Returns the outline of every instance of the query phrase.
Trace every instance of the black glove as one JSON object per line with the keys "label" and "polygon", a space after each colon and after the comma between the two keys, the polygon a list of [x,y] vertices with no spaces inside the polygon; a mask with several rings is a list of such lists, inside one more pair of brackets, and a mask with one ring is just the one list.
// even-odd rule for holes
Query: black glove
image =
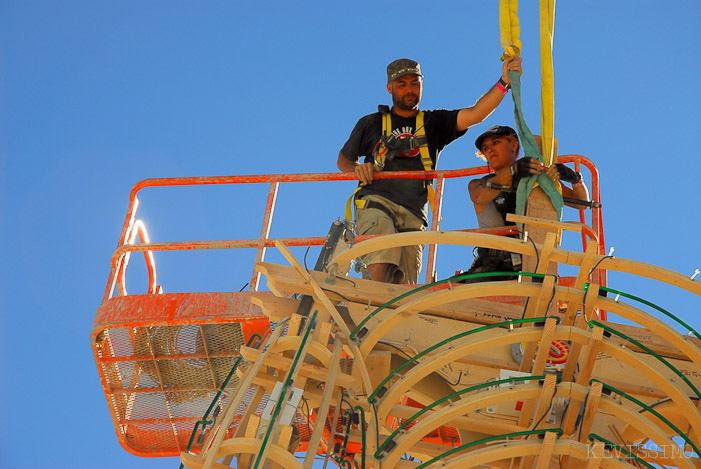
{"label": "black glove", "polygon": [[556,167],[558,171],[559,175],[561,181],[567,182],[572,184],[576,184],[582,180],[582,176],[581,173],[577,172],[572,169],[561,163],[556,163]]}
{"label": "black glove", "polygon": [[517,160],[514,165],[515,169],[513,176],[519,179],[525,177],[532,175],[530,166],[530,162],[534,160],[534,158],[528,157],[524,157]]}

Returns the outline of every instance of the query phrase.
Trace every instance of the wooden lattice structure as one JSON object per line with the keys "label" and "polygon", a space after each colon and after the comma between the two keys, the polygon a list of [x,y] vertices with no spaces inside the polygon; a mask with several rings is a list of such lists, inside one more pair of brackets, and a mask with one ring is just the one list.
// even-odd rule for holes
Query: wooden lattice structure
{"label": "wooden lattice structure", "polygon": [[[234,178],[204,181],[162,180],[143,182],[135,189],[106,292],[95,321],[91,341],[117,434],[124,448],[141,456],[178,455],[185,467],[309,467],[321,456],[342,467],[383,468],[404,467],[639,467],[652,464],[674,467],[700,467],[701,425],[701,338],[694,330],[631,296],[606,286],[606,272],[615,271],[651,278],[700,295],[701,283],[659,267],[605,255],[600,207],[592,211],[592,223],[545,220],[539,207],[548,205],[533,193],[527,216],[513,219],[524,223],[534,241],[498,236],[510,229],[440,231],[440,199],[431,230],[336,242],[323,271],[307,270],[287,247],[326,242],[327,238],[268,239],[274,194],[281,179],[327,181],[343,175],[252,176],[272,185],[260,239],[185,243],[149,243],[143,224],[136,219],[136,191],[148,185],[232,183]],[[375,249],[414,244],[430,244],[433,254],[439,245],[477,246],[511,251],[536,260],[531,270],[512,280],[461,284],[454,279],[435,282],[431,263],[424,286],[393,285],[347,276],[352,260]],[[252,276],[255,285],[248,292],[166,293],[156,284],[153,252],[160,250],[251,247],[260,250]],[[124,277],[130,252],[145,252],[150,281],[147,295],[127,295]],[[441,198],[443,178],[478,175],[485,167],[457,172],[432,172]],[[559,237],[583,237],[583,249],[577,253],[559,248]],[[600,203],[596,170],[585,157],[559,157],[592,168],[593,199]],[[275,246],[290,265],[265,263],[265,248]],[[577,270],[572,278],[557,275],[562,264]],[[608,322],[604,312],[626,319],[627,325]],[[265,276],[270,291],[256,291],[260,275]]]}

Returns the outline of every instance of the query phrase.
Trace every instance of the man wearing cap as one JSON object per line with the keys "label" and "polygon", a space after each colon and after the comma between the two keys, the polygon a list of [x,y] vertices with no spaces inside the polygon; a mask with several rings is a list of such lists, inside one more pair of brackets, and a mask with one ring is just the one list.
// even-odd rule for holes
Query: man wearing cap
{"label": "man wearing cap", "polygon": [[[361,235],[390,234],[405,231],[424,230],[428,223],[427,208],[430,181],[418,179],[374,179],[378,171],[422,171],[435,168],[441,151],[447,145],[464,134],[468,128],[481,122],[489,116],[499,104],[510,87],[509,70],[521,71],[521,58],[510,58],[503,63],[501,78],[473,106],[454,110],[419,111],[419,105],[422,94],[423,76],[418,62],[408,59],[397,59],[387,66],[387,92],[392,95],[393,107],[379,106],[379,112],[364,116],[359,120],[338,156],[337,165],[342,172],[355,172],[361,185],[355,196],[357,233]],[[362,258],[372,279],[387,282],[416,284],[421,267],[423,245],[383,250],[368,254]]]}
{"label": "man wearing cap", "polygon": [[[588,200],[588,191],[581,174],[560,163],[546,167],[537,159],[529,157],[518,158],[520,145],[516,132],[509,126],[494,126],[483,133],[476,139],[475,144],[478,150],[478,156],[486,160],[493,172],[481,178],[470,181],[468,188],[475,210],[480,228],[492,228],[515,224],[506,221],[506,215],[516,211],[516,189],[521,178],[546,172],[553,181],[567,182],[572,184],[572,188],[562,185],[562,195],[567,198],[583,200]],[[478,248],[478,255],[467,273],[474,273],[504,271],[521,271],[520,255],[494,249]],[[500,280],[501,278],[491,277],[487,280]],[[581,207],[565,203],[577,208]]]}

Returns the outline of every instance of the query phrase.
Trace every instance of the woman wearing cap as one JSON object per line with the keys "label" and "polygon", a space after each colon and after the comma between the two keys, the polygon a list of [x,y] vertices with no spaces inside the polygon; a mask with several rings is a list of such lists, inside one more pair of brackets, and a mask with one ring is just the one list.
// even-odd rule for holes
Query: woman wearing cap
{"label": "woman wearing cap", "polygon": [[[551,180],[572,183],[572,188],[562,184],[562,193],[563,197],[588,201],[588,191],[581,174],[560,163],[546,167],[538,159],[527,157],[518,159],[520,145],[516,132],[509,126],[494,126],[479,136],[475,142],[480,157],[485,159],[494,172],[470,182],[468,187],[470,196],[474,206],[480,228],[491,228],[515,224],[506,221],[506,214],[516,212],[516,189],[521,178],[546,172]],[[521,266],[520,255],[494,249],[478,248],[478,255],[467,273],[473,273],[501,271],[520,271]],[[487,280],[498,280],[503,279],[491,277]]]}

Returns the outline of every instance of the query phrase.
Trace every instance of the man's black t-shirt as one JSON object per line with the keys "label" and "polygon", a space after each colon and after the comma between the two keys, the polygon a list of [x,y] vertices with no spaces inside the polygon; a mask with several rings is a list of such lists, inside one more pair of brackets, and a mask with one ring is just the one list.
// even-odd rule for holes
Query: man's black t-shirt
{"label": "man's black t-shirt", "polygon": [[[405,207],[427,222],[427,196],[426,181],[413,179],[382,179],[364,187],[358,192],[357,197],[372,194],[377,194]],[[373,162],[373,151],[382,134],[382,114],[378,112],[364,116],[359,120],[341,151],[344,157],[354,162],[365,156],[364,163]],[[457,131],[457,118],[458,110],[434,110],[424,112],[424,123],[429,152],[435,169],[439,154],[445,146],[466,133]],[[419,148],[415,148],[410,154],[401,153],[386,163],[383,171],[424,171]],[[392,113],[392,134],[398,138],[408,138],[416,133],[416,117],[405,118]]]}

